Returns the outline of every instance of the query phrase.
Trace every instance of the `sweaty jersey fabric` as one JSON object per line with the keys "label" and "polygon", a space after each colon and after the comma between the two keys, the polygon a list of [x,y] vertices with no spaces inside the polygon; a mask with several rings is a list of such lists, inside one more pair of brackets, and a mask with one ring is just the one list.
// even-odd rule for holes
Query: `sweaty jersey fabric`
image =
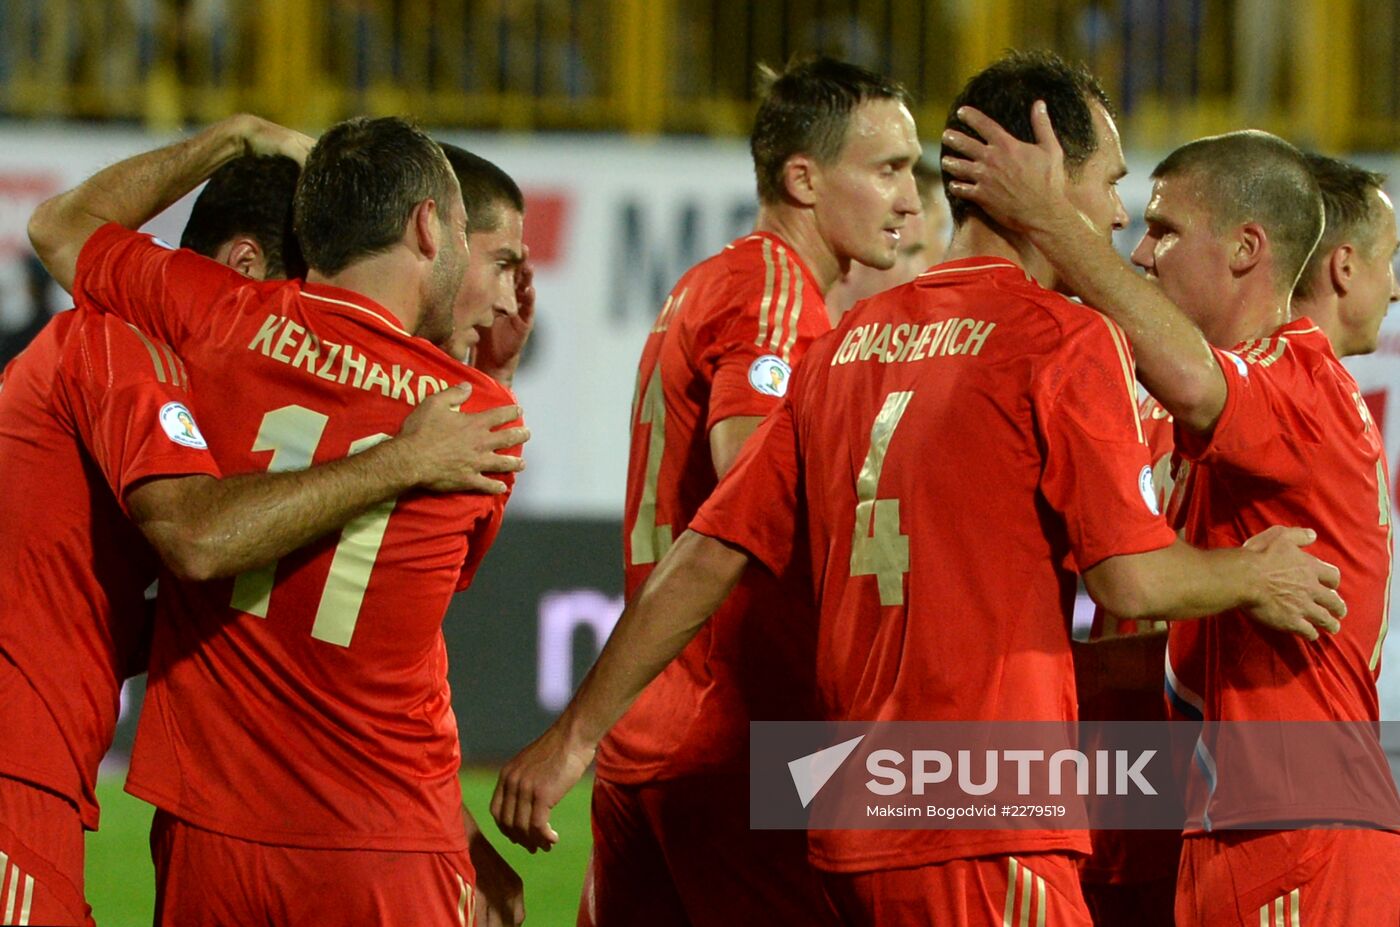
{"label": "sweaty jersey fabric", "polygon": [[[690,527],[738,546],[779,574],[807,555],[819,608],[817,680],[823,715],[832,720],[1073,720],[1077,714],[1069,632],[1076,573],[1109,557],[1169,547],[1175,537],[1142,494],[1151,472],[1136,413],[1131,355],[1121,331],[1100,315],[1041,288],[1003,258],[971,258],[945,264],[855,307],[834,333],[812,348],[785,403],[766,422]],[[812,831],[811,856],[818,867],[839,872],[915,866],[959,858],[1012,853],[1088,850],[1084,832],[934,830],[862,831]]]}
{"label": "sweaty jersey fabric", "polygon": [[156,577],[157,558],[125,511],[125,493],[146,478],[219,473],[191,416],[188,373],[170,348],[141,334],[123,322],[80,309],[58,314],[5,370],[0,382],[0,547],[0,558],[7,566],[6,590],[0,601],[0,772],[61,794],[79,808],[84,826],[95,830],[100,815],[94,792],[98,765],[110,745],[118,715],[121,680],[142,670],[148,627],[144,591]]}
{"label": "sweaty jersey fabric", "polygon": [[[756,233],[739,239],[683,275],[669,296],[643,349],[633,407],[624,529],[625,593],[630,599],[717,484],[709,443],[710,428],[730,417],[766,415],[787,391],[791,371],[815,338],[831,329],[819,285],[791,248],[774,234]],[[751,570],[700,634],[645,692],[599,746],[597,774],[617,782],[634,784],[706,771],[736,772],[746,769],[749,719],[781,720],[811,717],[813,641],[804,601],[762,570]]]}
{"label": "sweaty jersey fabric", "polygon": [[[200,584],[163,581],[148,687],[127,787],[134,794],[199,827],[243,839],[305,847],[452,851],[465,846],[458,778],[460,748],[447,679],[442,619],[452,593],[466,586],[498,530],[506,496],[411,492],[355,518],[343,529],[269,566],[230,580]],[[479,411],[514,402],[508,390],[407,332],[388,310],[353,292],[296,281],[256,283],[193,253],[160,248],[148,238],[109,224],[92,235],[80,257],[74,294],[164,338],[182,353],[201,396],[211,450],[227,473],[298,469],[360,451],[395,433],[416,404],[432,393],[467,380],[474,389],[463,411]]]}
{"label": "sweaty jersey fabric", "polygon": [[[1348,608],[1340,631],[1313,642],[1262,627],[1238,611],[1171,627],[1168,651],[1168,698],[1179,715],[1213,722],[1274,721],[1377,721],[1379,709],[1376,683],[1388,615],[1391,550],[1389,479],[1380,434],[1355,382],[1336,357],[1327,337],[1306,317],[1284,325],[1269,336],[1215,354],[1228,386],[1228,400],[1209,439],[1176,428],[1175,484],[1167,515],[1191,543],[1205,547],[1237,545],[1274,524],[1314,528],[1319,538],[1307,551],[1341,569],[1340,593]],[[1228,734],[1216,745],[1209,731],[1199,746],[1192,787],[1207,816],[1197,823],[1207,828],[1228,826],[1231,820],[1370,820],[1384,799],[1393,800],[1394,788],[1378,745],[1359,751],[1348,764],[1349,774],[1329,781],[1321,802],[1316,789],[1294,792],[1294,783],[1317,778],[1306,772],[1318,760],[1304,744],[1280,745]]]}

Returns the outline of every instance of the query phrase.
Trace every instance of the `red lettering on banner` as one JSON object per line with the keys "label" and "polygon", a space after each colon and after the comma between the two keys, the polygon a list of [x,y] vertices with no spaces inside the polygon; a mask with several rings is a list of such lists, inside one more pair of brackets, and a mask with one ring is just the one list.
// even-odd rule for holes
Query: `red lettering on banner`
{"label": "red lettering on banner", "polygon": [[530,251],[531,262],[538,268],[550,267],[561,260],[567,224],[573,204],[571,195],[554,189],[525,189],[524,194],[526,205],[523,238]]}

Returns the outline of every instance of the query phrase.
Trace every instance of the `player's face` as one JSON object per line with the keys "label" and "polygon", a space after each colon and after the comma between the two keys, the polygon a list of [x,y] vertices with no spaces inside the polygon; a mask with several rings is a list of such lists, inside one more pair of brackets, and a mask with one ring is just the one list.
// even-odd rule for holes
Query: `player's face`
{"label": "player's face", "polygon": [[511,206],[497,206],[499,217],[495,230],[474,232],[468,236],[470,254],[465,275],[453,308],[454,331],[449,351],[454,357],[465,358],[480,339],[479,327],[490,327],[499,315],[515,315],[517,311],[516,292],[517,272],[523,260],[523,214]]}
{"label": "player's face", "polygon": [[1380,327],[1391,303],[1400,299],[1393,263],[1397,249],[1397,238],[1395,210],[1388,196],[1380,190],[1375,190],[1373,208],[1373,242],[1359,249],[1356,270],[1343,315],[1349,344],[1338,347],[1339,353],[1352,354],[1372,353],[1377,347]]}
{"label": "player's face", "polygon": [[934,193],[923,205],[922,212],[907,217],[902,230],[894,264],[888,269],[882,270],[853,262],[844,283],[849,290],[850,301],[857,301],[913,280],[918,274],[941,261],[947,248],[949,218],[941,195]]}
{"label": "player's face", "polygon": [[921,152],[913,119],[905,106],[894,99],[867,100],[852,110],[841,151],[831,163],[818,165],[814,173],[815,204],[814,209],[820,232],[843,266],[853,260],[882,270],[894,266],[903,228],[908,218],[921,210],[912,169]]}
{"label": "player's face", "polygon": [[423,314],[416,334],[440,346],[450,343],[454,328],[454,305],[464,277],[469,256],[466,234],[466,213],[459,193],[450,201],[446,210],[439,212],[440,243],[424,296]]}
{"label": "player's face", "polygon": [[[1208,340],[1217,343],[1214,334],[1229,320],[1219,317],[1224,295],[1230,288],[1230,251],[1227,241],[1215,231],[1211,213],[1197,182],[1190,175],[1175,175],[1157,179],[1144,214],[1147,229],[1132,255],[1132,261],[1157,283],[1178,308],[1202,329]],[[1217,344],[1229,348],[1231,344]]]}
{"label": "player's face", "polygon": [[1090,102],[1098,145],[1096,150],[1080,167],[1068,184],[1066,192],[1072,204],[1102,232],[1111,239],[1113,231],[1124,229],[1128,223],[1128,217],[1117,187],[1119,181],[1128,173],[1116,124],[1105,108],[1097,101]]}

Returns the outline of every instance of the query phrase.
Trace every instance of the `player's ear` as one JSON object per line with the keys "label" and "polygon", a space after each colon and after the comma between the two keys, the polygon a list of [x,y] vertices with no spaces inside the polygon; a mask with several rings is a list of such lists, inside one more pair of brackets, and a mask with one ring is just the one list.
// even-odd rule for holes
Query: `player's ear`
{"label": "player's ear", "polygon": [[1327,265],[1329,276],[1329,281],[1336,293],[1340,296],[1345,296],[1351,289],[1353,277],[1356,269],[1355,264],[1356,257],[1354,247],[1348,243],[1343,243],[1334,249],[1328,258]]}
{"label": "player's ear", "polygon": [[1247,222],[1239,227],[1233,245],[1230,262],[1230,267],[1233,273],[1240,274],[1247,272],[1260,263],[1269,252],[1271,244],[1263,226],[1255,222]]}
{"label": "player's ear", "polygon": [[815,204],[817,196],[818,176],[820,169],[813,158],[803,153],[790,155],[783,166],[782,178],[785,191],[789,197],[801,206],[811,207]]}
{"label": "player's ear", "polygon": [[267,267],[266,256],[259,242],[250,237],[241,236],[233,240],[229,248],[224,263],[245,276],[255,280],[265,280],[267,275]]}
{"label": "player's ear", "polygon": [[435,258],[441,244],[440,239],[441,230],[437,203],[433,199],[429,198],[418,203],[411,214],[406,235],[409,241],[424,258],[431,260]]}

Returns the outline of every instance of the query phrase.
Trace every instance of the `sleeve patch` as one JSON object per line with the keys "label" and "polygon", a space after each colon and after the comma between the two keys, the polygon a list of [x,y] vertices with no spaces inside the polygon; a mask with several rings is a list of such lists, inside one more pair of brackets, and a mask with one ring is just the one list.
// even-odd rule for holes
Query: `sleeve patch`
{"label": "sleeve patch", "polygon": [[1139,488],[1142,498],[1153,515],[1161,515],[1156,489],[1154,484],[1152,466],[1144,466],[1139,475]]}
{"label": "sleeve patch", "polygon": [[768,354],[756,359],[751,365],[748,372],[749,383],[759,393],[780,398],[786,395],[791,374],[790,366],[776,355]]}
{"label": "sleeve patch", "polygon": [[1241,377],[1248,377],[1249,373],[1248,366],[1243,358],[1229,351],[1221,351],[1221,353],[1232,362]]}
{"label": "sleeve patch", "polygon": [[181,402],[170,402],[163,405],[158,414],[161,426],[172,442],[183,446],[198,449],[207,449],[208,445],[200,432],[192,414]]}

